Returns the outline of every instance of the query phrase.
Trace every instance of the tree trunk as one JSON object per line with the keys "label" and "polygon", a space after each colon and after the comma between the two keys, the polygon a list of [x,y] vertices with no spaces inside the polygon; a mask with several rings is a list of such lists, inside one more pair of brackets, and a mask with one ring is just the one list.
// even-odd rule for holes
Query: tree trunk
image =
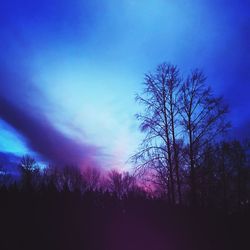
{"label": "tree trunk", "polygon": [[181,187],[180,183],[179,168],[179,162],[177,149],[176,145],[175,130],[174,112],[173,109],[173,92],[174,91],[170,90],[171,91],[170,96],[170,108],[171,120],[172,136],[173,144],[174,154],[175,168],[177,184],[177,188],[179,200],[179,204],[182,204],[182,200]]}
{"label": "tree trunk", "polygon": [[224,152],[222,152],[222,174],[223,190],[223,207],[225,212],[227,212],[228,207],[226,206],[228,206],[227,203],[227,196],[226,181],[226,176],[225,163]]}
{"label": "tree trunk", "polygon": [[169,168],[170,180],[171,188],[170,190],[171,194],[171,198],[174,205],[175,203],[175,192],[174,183],[173,170],[172,157],[171,148],[171,144],[169,134],[169,127],[167,113],[166,102],[165,80],[164,82],[164,79],[162,83],[163,91],[163,114],[164,118],[165,134],[167,145],[167,156]]}
{"label": "tree trunk", "polygon": [[194,157],[193,142],[192,133],[191,124],[189,121],[189,149],[190,167],[190,179],[191,197],[191,204],[194,208],[197,204],[196,185],[196,181],[195,166]]}

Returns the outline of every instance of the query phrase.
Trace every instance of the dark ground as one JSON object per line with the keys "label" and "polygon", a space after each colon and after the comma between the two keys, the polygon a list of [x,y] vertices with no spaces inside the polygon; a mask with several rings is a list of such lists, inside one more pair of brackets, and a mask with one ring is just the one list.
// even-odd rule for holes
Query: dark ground
{"label": "dark ground", "polygon": [[1,223],[0,240],[0,250],[10,249],[39,250],[55,249],[62,250],[66,249],[73,250],[81,249],[96,250],[175,250],[209,250],[250,249],[250,217],[248,212],[226,215],[219,211],[198,210],[168,206],[165,202],[158,200],[150,200],[143,197],[131,196],[121,201],[107,193],[87,192],[83,197],[77,192],[57,192],[50,190],[39,192],[21,192],[16,189],[8,190],[2,189],[0,197],[0,219]]}

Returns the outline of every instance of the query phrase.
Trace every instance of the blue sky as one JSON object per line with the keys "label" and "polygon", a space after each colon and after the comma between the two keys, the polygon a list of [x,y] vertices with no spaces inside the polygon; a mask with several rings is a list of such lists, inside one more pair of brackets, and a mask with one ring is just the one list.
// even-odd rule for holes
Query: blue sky
{"label": "blue sky", "polygon": [[[21,155],[28,152],[40,155],[47,161],[58,160],[58,155],[69,152],[69,159],[77,151],[76,164],[99,164],[106,168],[115,167],[124,169],[128,167],[124,163],[137,146],[141,138],[134,115],[139,108],[134,101],[135,92],[140,92],[144,73],[154,69],[156,65],[164,61],[178,65],[184,74],[195,68],[203,69],[208,78],[208,82],[218,94],[222,94],[230,106],[231,111],[230,118],[237,131],[249,132],[247,124],[250,124],[250,75],[249,71],[250,61],[250,4],[246,1],[240,1],[156,0],[115,0],[77,0],[73,1],[61,0],[10,0],[1,2],[0,13],[0,46],[1,50],[0,59],[0,105],[0,150]],[[52,146],[47,149],[49,140],[59,140],[61,151]],[[48,139],[41,138],[46,132],[50,135]],[[25,129],[25,123],[30,129]]]}

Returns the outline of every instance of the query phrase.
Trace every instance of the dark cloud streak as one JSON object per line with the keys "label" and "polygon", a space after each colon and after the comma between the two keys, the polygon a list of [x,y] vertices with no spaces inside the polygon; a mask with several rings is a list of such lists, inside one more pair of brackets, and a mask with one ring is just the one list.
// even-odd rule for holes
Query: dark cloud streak
{"label": "dark cloud streak", "polygon": [[45,159],[59,165],[70,164],[74,164],[82,167],[97,164],[95,157],[100,153],[98,148],[94,146],[74,141],[74,140],[66,136],[55,128],[45,117],[44,115],[34,110],[28,110],[13,103],[2,96],[0,96],[0,117],[18,132],[25,137],[28,147],[39,154]]}

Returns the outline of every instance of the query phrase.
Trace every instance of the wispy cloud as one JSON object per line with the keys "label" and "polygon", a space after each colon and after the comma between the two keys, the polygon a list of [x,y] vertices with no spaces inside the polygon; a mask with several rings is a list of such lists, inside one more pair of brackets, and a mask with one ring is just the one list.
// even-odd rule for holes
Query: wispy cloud
{"label": "wispy cloud", "polygon": [[[35,99],[44,101],[44,105],[46,106],[46,100],[41,96],[39,91],[35,89],[33,85],[28,83],[28,80],[23,77],[14,74],[7,71],[0,71],[0,77],[2,84],[0,90],[0,117],[24,137],[27,145],[31,150],[37,153],[44,158],[44,159],[59,165],[72,164],[82,167],[94,165],[95,167],[99,164],[97,159],[101,154],[101,150],[99,147],[75,140],[64,134],[56,128],[38,106],[32,103]],[[31,95],[29,99],[29,94]]]}
{"label": "wispy cloud", "polygon": [[23,107],[19,107],[3,98],[4,97],[0,97],[0,107],[1,105],[0,114],[1,118],[3,119],[25,137],[28,147],[32,150],[36,152],[46,159],[53,162],[57,164],[74,164],[78,165],[82,167],[87,166],[96,165],[97,163],[95,159],[100,152],[99,148],[92,145],[85,144],[81,142],[74,141],[74,140],[66,136],[55,128],[45,117],[43,114],[34,112],[36,111],[24,109]]}

